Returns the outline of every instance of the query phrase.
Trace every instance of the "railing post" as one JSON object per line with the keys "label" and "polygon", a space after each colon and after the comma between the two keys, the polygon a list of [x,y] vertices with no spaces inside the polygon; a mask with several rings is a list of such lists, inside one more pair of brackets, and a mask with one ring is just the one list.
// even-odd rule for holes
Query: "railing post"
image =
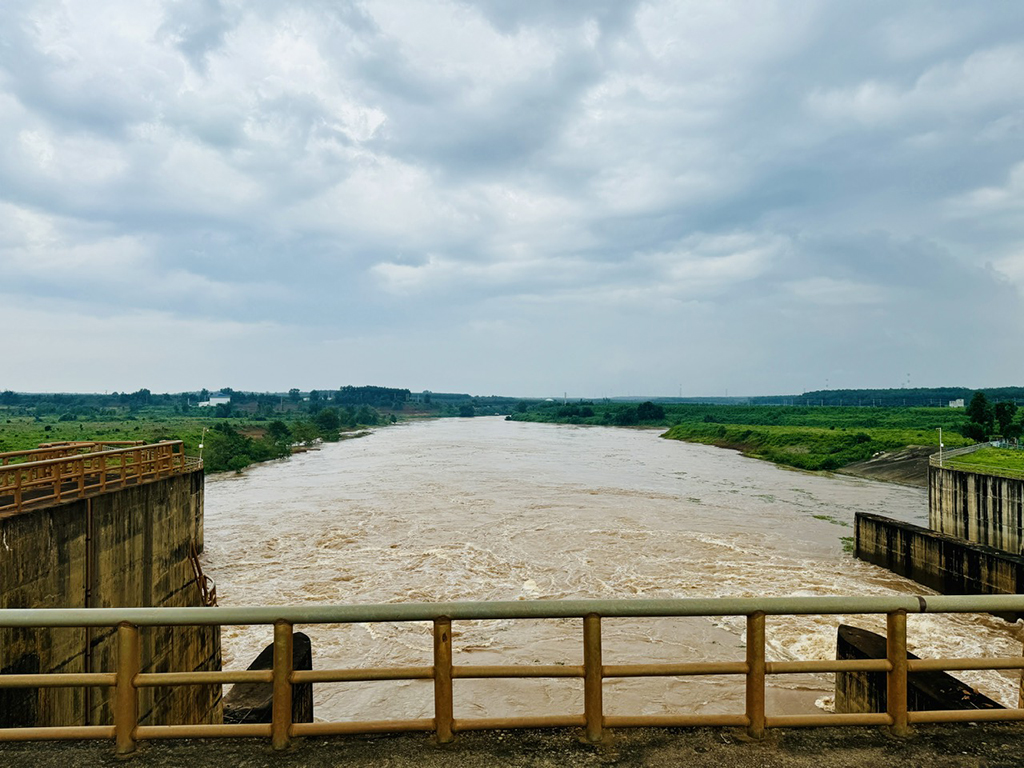
{"label": "railing post", "polygon": [[125,622],[117,626],[117,641],[118,651],[113,713],[117,754],[121,755],[131,753],[136,749],[135,730],[138,724],[138,696],[134,681],[141,668],[141,648],[139,627]]}
{"label": "railing post", "polygon": [[907,660],[907,611],[899,610],[887,614],[887,657],[891,667],[887,675],[887,711],[892,720],[892,732],[900,737],[910,735],[907,710],[908,705],[907,680],[908,667]]}
{"label": "railing post", "polygon": [[292,683],[291,678],[293,670],[293,625],[285,621],[276,621],[274,625],[272,688],[272,722],[271,733],[273,750],[282,750],[290,747],[290,734],[292,723]]}
{"label": "railing post", "polygon": [[452,741],[454,719],[453,708],[451,619],[444,617],[434,619],[433,632],[434,663],[433,667],[434,685],[435,724],[436,739],[440,743],[448,743]]}
{"label": "railing post", "polygon": [[583,640],[584,682],[584,710],[586,725],[586,739],[591,742],[600,742],[603,734],[603,664],[602,653],[601,620],[599,614],[588,614],[583,618],[584,630]]}
{"label": "railing post", "polygon": [[765,613],[756,612],[747,616],[746,637],[746,661],[747,665],[746,686],[746,715],[748,719],[748,733],[751,738],[761,739],[765,736]]}

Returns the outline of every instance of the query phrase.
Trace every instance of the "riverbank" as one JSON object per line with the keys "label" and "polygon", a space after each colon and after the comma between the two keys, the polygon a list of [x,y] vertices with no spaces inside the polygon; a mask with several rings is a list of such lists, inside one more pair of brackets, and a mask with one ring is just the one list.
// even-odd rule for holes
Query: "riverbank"
{"label": "riverbank", "polygon": [[248,768],[298,768],[386,766],[393,768],[457,768],[483,766],[499,768],[595,768],[602,766],[658,768],[723,768],[861,768],[878,764],[893,768],[1011,768],[1019,765],[1024,746],[1024,729],[1015,724],[918,725],[912,738],[898,739],[877,728],[771,729],[763,741],[751,741],[739,730],[711,729],[638,729],[614,731],[602,745],[588,745],[576,729],[461,733],[452,744],[438,745],[425,735],[400,735],[297,739],[292,749],[274,753],[265,740],[213,739],[143,743],[127,760],[114,756],[112,744],[104,742],[0,743],[0,763],[53,768],[77,765],[108,767],[129,765],[148,768],[244,766]]}
{"label": "riverbank", "polygon": [[[663,434],[664,438],[706,444],[738,450],[747,456],[810,471],[840,471],[848,474],[919,485],[926,476],[927,456],[938,449],[937,435],[923,429],[836,428],[706,423],[676,425]],[[949,447],[972,442],[959,435],[953,435],[946,442]]]}

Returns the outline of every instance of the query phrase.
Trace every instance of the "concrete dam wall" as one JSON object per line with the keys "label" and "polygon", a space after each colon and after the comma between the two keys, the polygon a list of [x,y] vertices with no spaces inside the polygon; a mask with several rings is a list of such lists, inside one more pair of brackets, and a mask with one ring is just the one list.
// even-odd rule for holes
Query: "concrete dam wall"
{"label": "concrete dam wall", "polygon": [[[163,607],[201,606],[202,602],[189,557],[192,546],[202,547],[204,477],[201,468],[196,470],[62,504],[0,516],[0,608]],[[0,673],[109,672],[115,670],[116,629],[0,629]],[[0,727],[43,725],[94,725],[111,723],[110,694],[103,688],[0,689]],[[142,672],[219,670],[221,661],[219,628],[213,627],[143,628],[142,633]],[[221,689],[220,685],[139,689],[140,724],[219,723],[221,716]]]}
{"label": "concrete dam wall", "polygon": [[1014,554],[1020,554],[1024,549],[1024,479],[1003,477],[996,475],[951,468],[931,466],[929,474],[929,525],[936,531]]}
{"label": "concrete dam wall", "polygon": [[867,513],[858,513],[855,518],[856,557],[888,569],[945,594],[1011,594],[1024,591],[1024,558],[918,526]]}

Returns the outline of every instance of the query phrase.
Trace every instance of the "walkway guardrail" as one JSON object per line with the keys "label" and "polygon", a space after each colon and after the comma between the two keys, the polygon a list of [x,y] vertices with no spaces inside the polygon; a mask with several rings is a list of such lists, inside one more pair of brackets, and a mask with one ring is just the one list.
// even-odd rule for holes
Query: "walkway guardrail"
{"label": "walkway guardrail", "polygon": [[5,466],[9,464],[41,461],[94,452],[119,449],[124,447],[144,445],[145,441],[75,441],[57,442],[40,444],[37,448],[0,453],[0,466]]}
{"label": "walkway guardrail", "polygon": [[1024,479],[1024,470],[960,460],[963,456],[974,453],[982,449],[993,447],[1001,447],[1001,441],[992,441],[963,447],[938,454],[932,454],[929,458],[929,462],[932,467],[962,471],[1013,479]]}
{"label": "walkway guardrail", "polygon": [[[726,598],[700,599],[524,601],[232,608],[0,609],[0,628],[117,627],[116,669],[103,672],[0,675],[0,688],[89,686],[113,688],[113,723],[104,726],[0,728],[0,741],[62,739],[113,739],[119,754],[134,752],[138,740],[207,737],[268,737],[275,749],[285,749],[294,737],[383,732],[434,731],[439,742],[448,742],[459,731],[515,728],[582,727],[590,741],[599,741],[605,728],[637,727],[726,726],[743,727],[756,739],[771,727],[872,725],[889,727],[904,735],[914,723],[1024,720],[1024,709],[935,711],[908,711],[907,675],[924,670],[1024,670],[1024,658],[954,658],[907,660],[907,615],[921,613],[1024,612],[1024,595],[989,595],[985,596]],[[602,618],[711,617],[746,616],[745,657],[708,662],[605,665],[602,660]],[[430,622],[433,636],[432,666],[301,670],[292,669],[293,633],[296,625],[372,623],[382,622]],[[141,673],[140,627],[183,625],[273,625],[273,670]],[[460,621],[562,619],[581,619],[582,664],[491,666],[453,664],[452,625]],[[407,720],[292,723],[292,684],[419,679],[433,681],[433,718]],[[882,614],[887,616],[887,659],[769,662],[765,656],[765,634],[769,617],[784,615],[829,615]],[[684,677],[693,675],[736,675],[745,678],[745,709],[732,714],[677,714],[657,716],[605,716],[603,682],[608,679],[638,677]],[[141,687],[270,682],[273,692],[271,724],[139,725],[138,691]],[[800,715],[768,715],[765,706],[765,680],[769,674],[879,671],[887,674],[888,711],[884,713]],[[472,719],[454,718],[454,679],[567,678],[583,680],[584,712],[562,716]]]}
{"label": "walkway guardrail", "polygon": [[201,468],[201,460],[185,456],[183,441],[167,441],[159,443],[98,451],[81,451],[74,449],[91,444],[67,444],[54,450],[68,451],[68,455],[0,466],[0,514],[20,512],[97,495],[132,485],[146,483]]}

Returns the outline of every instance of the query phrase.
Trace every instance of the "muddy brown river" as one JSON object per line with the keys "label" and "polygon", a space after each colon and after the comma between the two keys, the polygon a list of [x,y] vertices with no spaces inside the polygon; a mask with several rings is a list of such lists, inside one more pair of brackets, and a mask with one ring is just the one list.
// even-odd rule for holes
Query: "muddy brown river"
{"label": "muddy brown river", "polygon": [[[856,511],[880,513],[923,524],[928,516],[925,490],[852,478],[790,471],[722,449],[661,439],[658,431],[505,422],[501,417],[426,421],[399,425],[234,475],[207,478],[205,569],[217,582],[221,606],[418,601],[922,594],[930,590],[854,558],[843,547]],[[743,618],[604,620],[604,663],[744,659]],[[581,620],[457,622],[453,634],[456,664],[581,664]],[[430,665],[432,642],[428,623],[298,627],[312,637],[315,667]],[[606,681],[606,715],[743,712],[742,680],[736,676]],[[564,714],[582,712],[582,680],[456,680],[455,717]],[[315,695],[317,720],[350,720],[431,717],[433,692],[429,681],[317,684]],[[1020,655],[1019,627],[990,616],[911,616],[908,621],[910,649],[922,656]],[[768,617],[767,637],[769,660],[834,658],[836,625],[843,621],[884,633],[884,617]],[[814,712],[831,707],[832,675],[769,676],[769,714]],[[224,628],[224,668],[244,668],[271,638],[270,628]],[[1006,704],[1017,704],[1017,681],[1010,673],[964,673],[963,679]]]}

